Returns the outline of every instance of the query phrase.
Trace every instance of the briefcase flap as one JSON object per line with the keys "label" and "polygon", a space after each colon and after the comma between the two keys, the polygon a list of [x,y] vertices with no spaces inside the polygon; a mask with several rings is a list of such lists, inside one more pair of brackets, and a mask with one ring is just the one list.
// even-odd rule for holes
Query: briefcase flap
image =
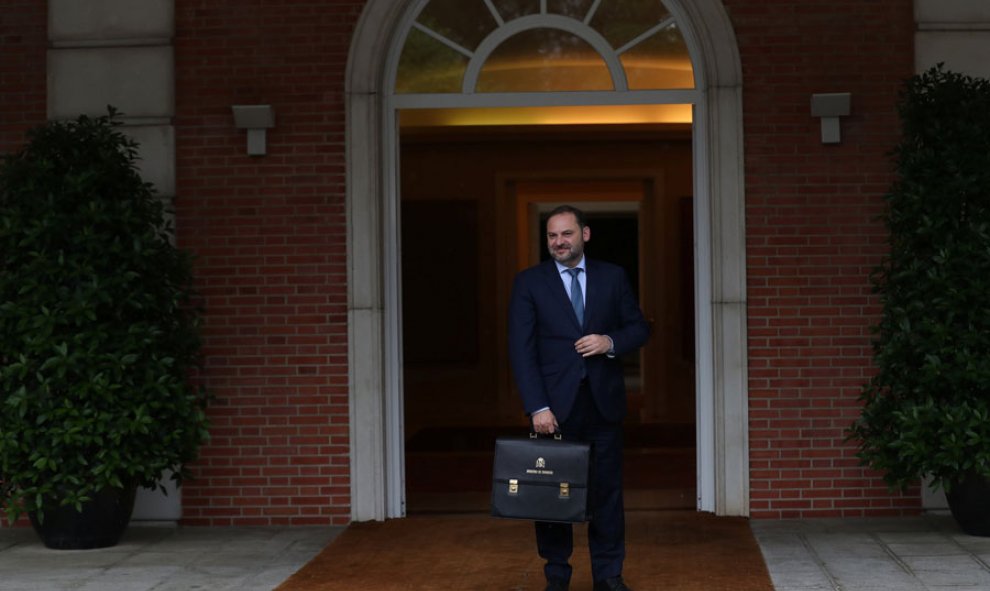
{"label": "briefcase flap", "polygon": [[497,438],[493,477],[494,481],[507,483],[511,480],[516,480],[520,483],[543,484],[552,484],[567,483],[574,488],[586,488],[588,483],[590,445],[586,443],[547,439],[539,439]]}

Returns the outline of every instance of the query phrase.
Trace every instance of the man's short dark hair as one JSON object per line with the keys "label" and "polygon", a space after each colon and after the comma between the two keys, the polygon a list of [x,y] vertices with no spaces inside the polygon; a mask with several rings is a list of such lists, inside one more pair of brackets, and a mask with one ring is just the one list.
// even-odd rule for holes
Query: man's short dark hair
{"label": "man's short dark hair", "polygon": [[581,229],[585,228],[587,226],[585,213],[581,210],[571,205],[565,204],[557,207],[550,211],[547,217],[547,220],[557,215],[568,213],[570,213],[574,215],[578,224]]}

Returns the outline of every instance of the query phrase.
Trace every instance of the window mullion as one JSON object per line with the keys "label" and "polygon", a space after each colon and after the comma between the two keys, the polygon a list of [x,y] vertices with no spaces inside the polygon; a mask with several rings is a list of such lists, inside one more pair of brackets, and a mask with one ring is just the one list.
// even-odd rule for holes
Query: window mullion
{"label": "window mullion", "polygon": [[456,51],[464,55],[469,59],[474,58],[474,53],[439,33],[417,22],[413,22],[413,27],[417,29]]}
{"label": "window mullion", "polygon": [[484,0],[484,2],[488,8],[498,25],[500,27],[504,25],[504,20],[491,0]]}
{"label": "window mullion", "polygon": [[667,27],[674,24],[675,20],[673,17],[669,17],[646,31],[616,50],[616,54],[620,55]]}
{"label": "window mullion", "polygon": [[602,0],[594,0],[585,17],[583,21],[585,25],[590,25],[590,23],[598,9],[598,8]]}

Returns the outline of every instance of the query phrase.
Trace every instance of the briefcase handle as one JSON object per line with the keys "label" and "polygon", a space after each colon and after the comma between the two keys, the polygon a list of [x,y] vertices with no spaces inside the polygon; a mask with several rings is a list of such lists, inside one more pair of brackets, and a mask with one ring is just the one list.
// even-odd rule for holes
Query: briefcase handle
{"label": "briefcase handle", "polygon": [[[562,433],[558,432],[553,432],[552,436],[554,440],[561,441],[562,439]],[[529,437],[531,439],[539,439],[540,434],[534,432],[530,432]]]}

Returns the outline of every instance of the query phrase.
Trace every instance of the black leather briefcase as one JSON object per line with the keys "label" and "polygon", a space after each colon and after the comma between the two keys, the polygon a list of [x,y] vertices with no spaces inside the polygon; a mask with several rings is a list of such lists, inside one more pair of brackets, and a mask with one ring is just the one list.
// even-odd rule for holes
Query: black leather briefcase
{"label": "black leather briefcase", "polygon": [[503,518],[575,523],[591,520],[588,510],[590,463],[590,444],[551,438],[540,438],[532,435],[528,438],[497,438],[496,443],[493,476],[491,509],[493,516]]}

